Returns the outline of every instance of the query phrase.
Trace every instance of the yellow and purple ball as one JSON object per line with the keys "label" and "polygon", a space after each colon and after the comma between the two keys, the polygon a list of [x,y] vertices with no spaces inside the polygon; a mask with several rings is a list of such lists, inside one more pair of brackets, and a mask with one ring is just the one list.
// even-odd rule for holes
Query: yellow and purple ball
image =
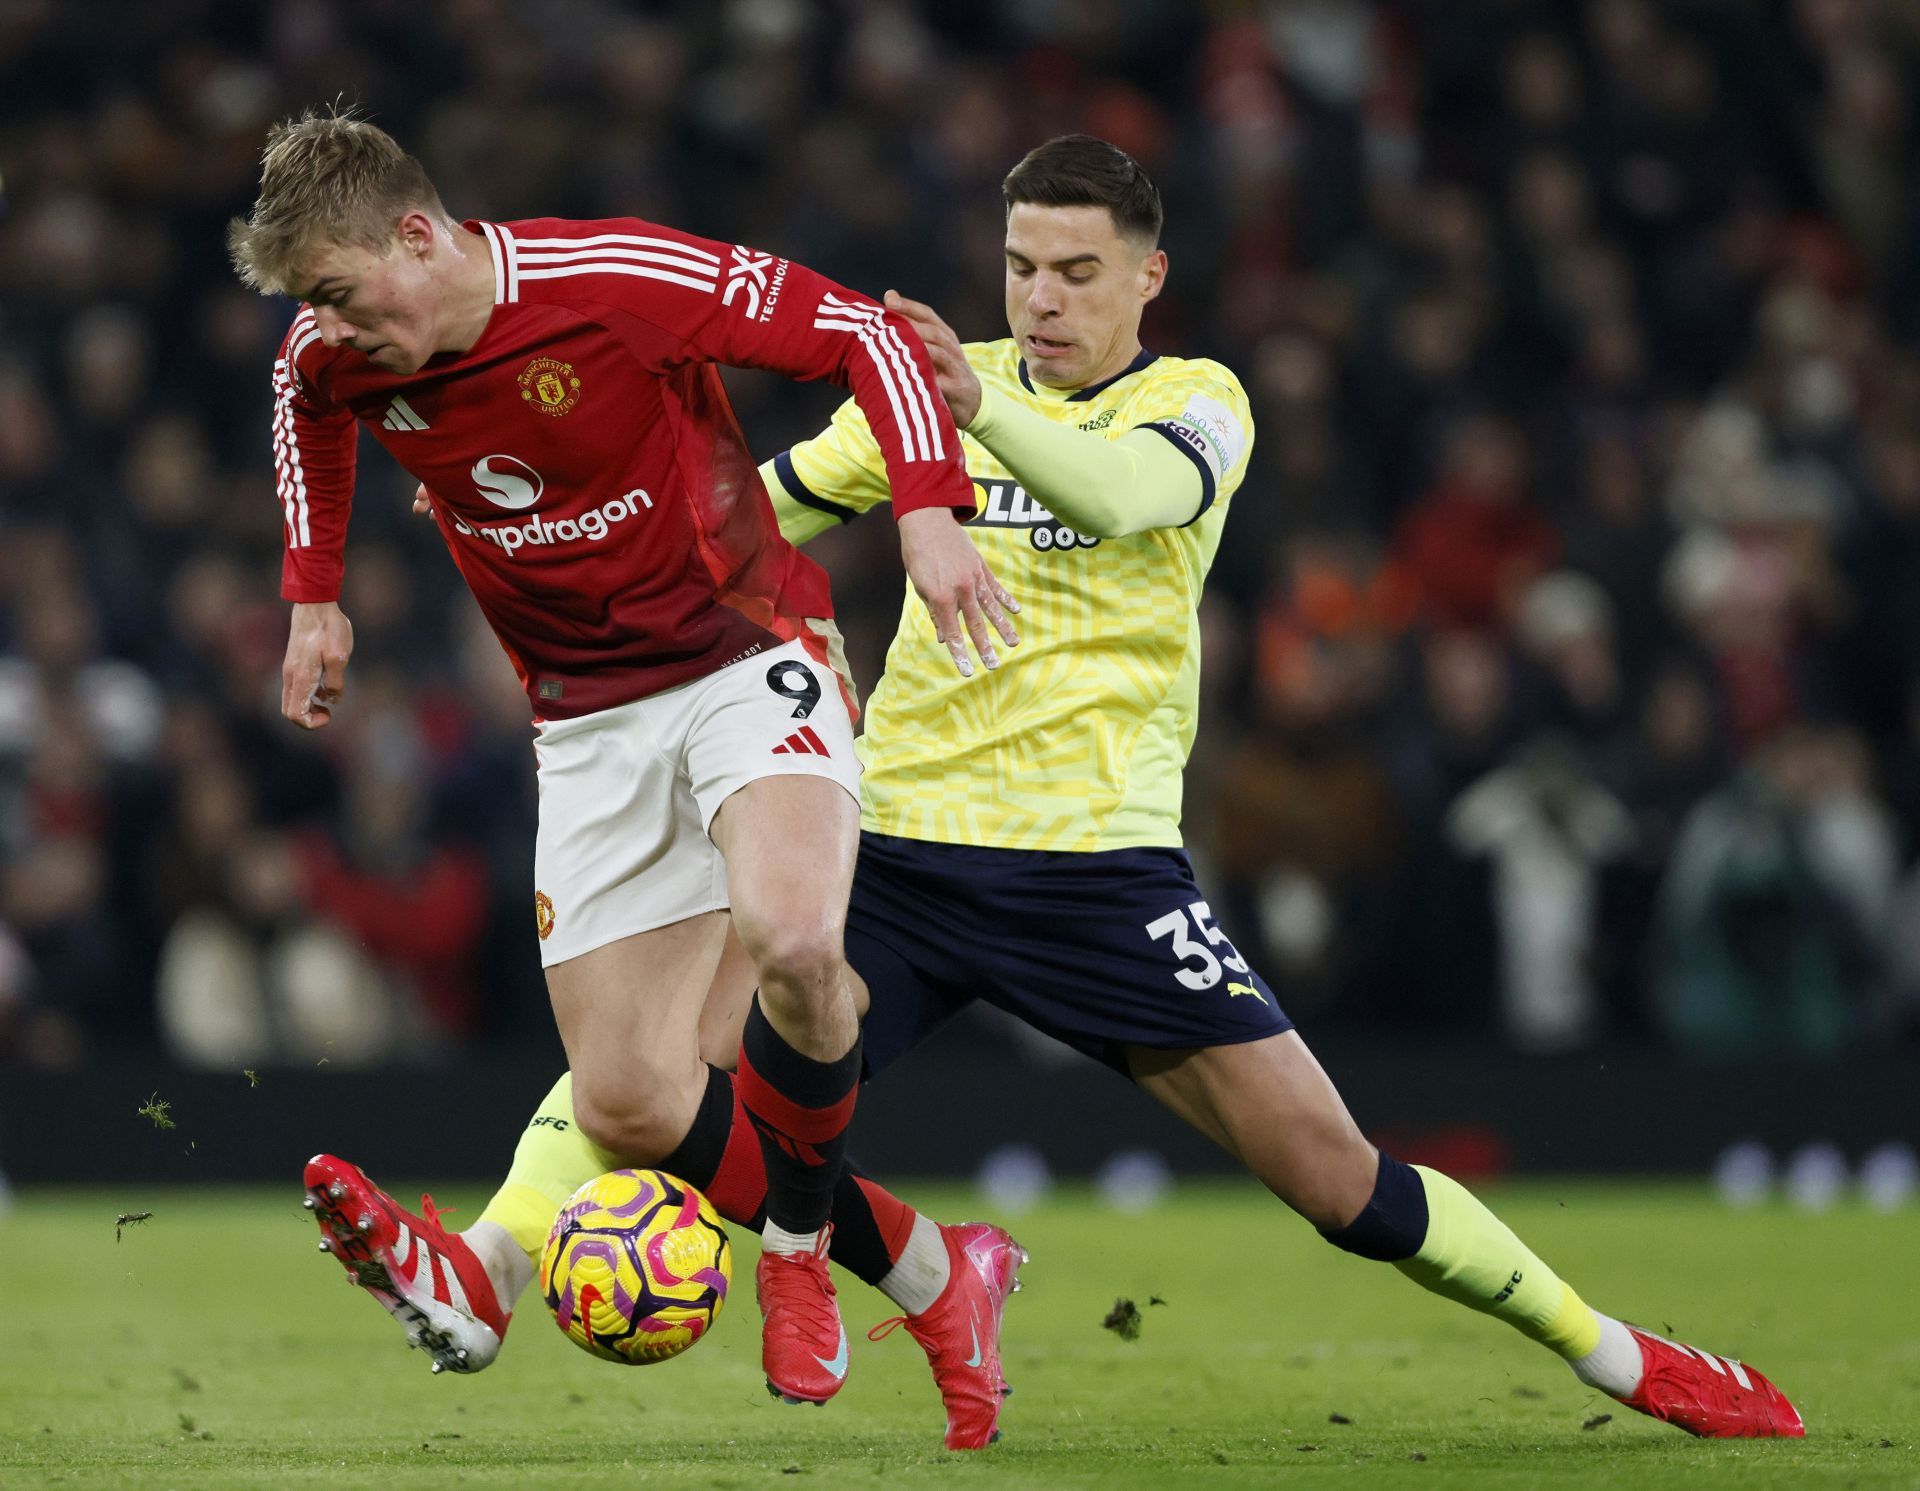
{"label": "yellow and purple ball", "polygon": [[665,1361],[694,1345],[717,1320],[731,1281],[731,1249],[724,1226],[703,1194],[685,1182],[659,1171],[625,1169],[607,1173],[577,1190],[561,1209],[551,1229],[539,1267],[538,1285],[560,1329],[581,1348],[606,1360],[637,1365]]}

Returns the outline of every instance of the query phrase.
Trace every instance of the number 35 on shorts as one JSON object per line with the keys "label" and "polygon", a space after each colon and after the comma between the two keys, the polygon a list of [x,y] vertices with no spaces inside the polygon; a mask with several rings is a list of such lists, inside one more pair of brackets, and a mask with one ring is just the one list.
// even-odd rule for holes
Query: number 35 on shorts
{"label": "number 35 on shorts", "polygon": [[1173,975],[1188,990],[1203,991],[1215,988],[1228,972],[1242,976],[1228,981],[1226,991],[1230,997],[1252,996],[1264,1003],[1269,1002],[1253,980],[1248,962],[1240,956],[1223,930],[1215,922],[1207,901],[1197,900],[1178,910],[1172,911],[1146,924],[1145,931],[1156,943],[1171,939],[1171,952],[1181,963]]}

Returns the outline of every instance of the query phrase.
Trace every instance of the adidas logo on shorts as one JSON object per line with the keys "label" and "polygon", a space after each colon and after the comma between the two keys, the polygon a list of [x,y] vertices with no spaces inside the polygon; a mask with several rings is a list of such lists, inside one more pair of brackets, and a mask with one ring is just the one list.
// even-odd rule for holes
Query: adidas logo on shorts
{"label": "adidas logo on shorts", "polygon": [[788,736],[784,742],[772,748],[772,754],[814,754],[830,758],[830,752],[825,744],[811,727],[803,726],[800,730]]}

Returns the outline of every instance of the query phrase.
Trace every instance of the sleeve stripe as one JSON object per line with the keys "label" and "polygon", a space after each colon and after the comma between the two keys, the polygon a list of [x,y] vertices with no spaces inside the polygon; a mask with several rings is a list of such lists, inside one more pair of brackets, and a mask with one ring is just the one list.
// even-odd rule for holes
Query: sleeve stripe
{"label": "sleeve stripe", "polygon": [[1151,423],[1140,427],[1154,431],[1159,434],[1184,456],[1193,463],[1200,475],[1202,490],[1201,502],[1195,514],[1180,526],[1190,526],[1208,511],[1216,498],[1216,484],[1213,471],[1203,456],[1165,424]]}
{"label": "sleeve stripe", "polygon": [[841,523],[848,523],[860,515],[859,511],[831,501],[813,492],[800,478],[794,465],[790,451],[780,451],[773,460],[775,472],[786,494],[801,505],[832,516]]}
{"label": "sleeve stripe", "polygon": [[652,263],[682,270],[691,275],[717,280],[719,269],[687,255],[658,249],[629,246],[608,246],[567,251],[553,250],[525,251],[516,256],[524,272],[528,265],[557,265],[584,261]]}
{"label": "sleeve stripe", "polygon": [[314,312],[311,308],[303,308],[293,319],[286,337],[285,360],[294,374],[298,375],[298,360],[308,346],[321,335]]}
{"label": "sleeve stripe", "polygon": [[873,338],[874,324],[863,308],[843,301],[829,292],[814,320],[814,329],[851,332],[858,338],[879,372],[908,463],[923,459],[919,419],[910,423],[892,367],[882,355]]}
{"label": "sleeve stripe", "polygon": [[708,261],[717,273],[721,260],[715,253],[678,240],[630,234],[605,233],[578,237],[530,238],[518,240],[519,247],[525,249],[558,250],[583,249],[603,245],[665,249],[690,259]]}
{"label": "sleeve stripe", "polygon": [[[882,375],[908,461],[945,459],[944,440],[930,390],[896,330],[878,307],[849,302],[828,292],[815,316],[814,329],[852,332],[859,337]],[[911,416],[911,424],[903,414],[899,395],[906,394],[905,413]]]}
{"label": "sleeve stripe", "polygon": [[908,461],[938,459],[933,450],[938,428],[932,423],[925,408],[924,389],[915,386],[917,381],[911,360],[890,329],[875,321],[859,336],[876,363],[898,380],[902,386],[908,415],[912,422],[912,437],[906,441]]}
{"label": "sleeve stripe", "polygon": [[506,270],[499,230],[492,223],[482,222],[481,226],[488,243],[494,274],[496,305],[506,303],[508,299]]}
{"label": "sleeve stripe", "polygon": [[311,542],[307,496],[292,406],[294,375],[290,359],[284,358],[276,361],[274,378],[276,394],[273,434],[277,488],[285,515],[289,548],[309,547]]}
{"label": "sleeve stripe", "polygon": [[655,279],[710,293],[716,290],[716,282],[711,279],[702,279],[642,265],[601,262],[515,270],[515,279],[550,279],[595,274],[615,274]]}
{"label": "sleeve stripe", "polygon": [[916,424],[910,423],[901,400],[901,393],[892,369],[871,338],[869,330],[863,323],[854,326],[835,328],[852,331],[876,367],[903,445],[905,459],[910,462],[922,459],[916,439]]}
{"label": "sleeve stripe", "polygon": [[929,460],[945,460],[946,453],[937,410],[934,405],[932,392],[921,375],[897,329],[885,321],[876,321],[881,336],[892,352],[902,376],[918,403],[920,415],[925,419],[925,443],[930,449]]}
{"label": "sleeve stripe", "polygon": [[520,299],[520,246],[514,237],[504,225],[497,225],[496,230],[500,237],[506,273],[507,299],[509,303],[518,303]]}

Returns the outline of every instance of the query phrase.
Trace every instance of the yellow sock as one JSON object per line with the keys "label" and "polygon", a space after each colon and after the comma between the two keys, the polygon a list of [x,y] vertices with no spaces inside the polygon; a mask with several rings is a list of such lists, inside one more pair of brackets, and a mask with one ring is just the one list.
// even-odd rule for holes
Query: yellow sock
{"label": "yellow sock", "polygon": [[1422,1166],[1413,1166],[1424,1183],[1430,1225],[1418,1254],[1394,1265],[1426,1289],[1503,1320],[1568,1360],[1585,1357],[1599,1346],[1601,1326],[1595,1313],[1471,1193],[1447,1176]]}
{"label": "yellow sock", "polygon": [[541,1103],[518,1144],[508,1176],[477,1220],[493,1223],[507,1231],[536,1267],[555,1216],[576,1189],[606,1172],[620,1168],[621,1160],[587,1140],[574,1119],[571,1097],[571,1072],[562,1076]]}

